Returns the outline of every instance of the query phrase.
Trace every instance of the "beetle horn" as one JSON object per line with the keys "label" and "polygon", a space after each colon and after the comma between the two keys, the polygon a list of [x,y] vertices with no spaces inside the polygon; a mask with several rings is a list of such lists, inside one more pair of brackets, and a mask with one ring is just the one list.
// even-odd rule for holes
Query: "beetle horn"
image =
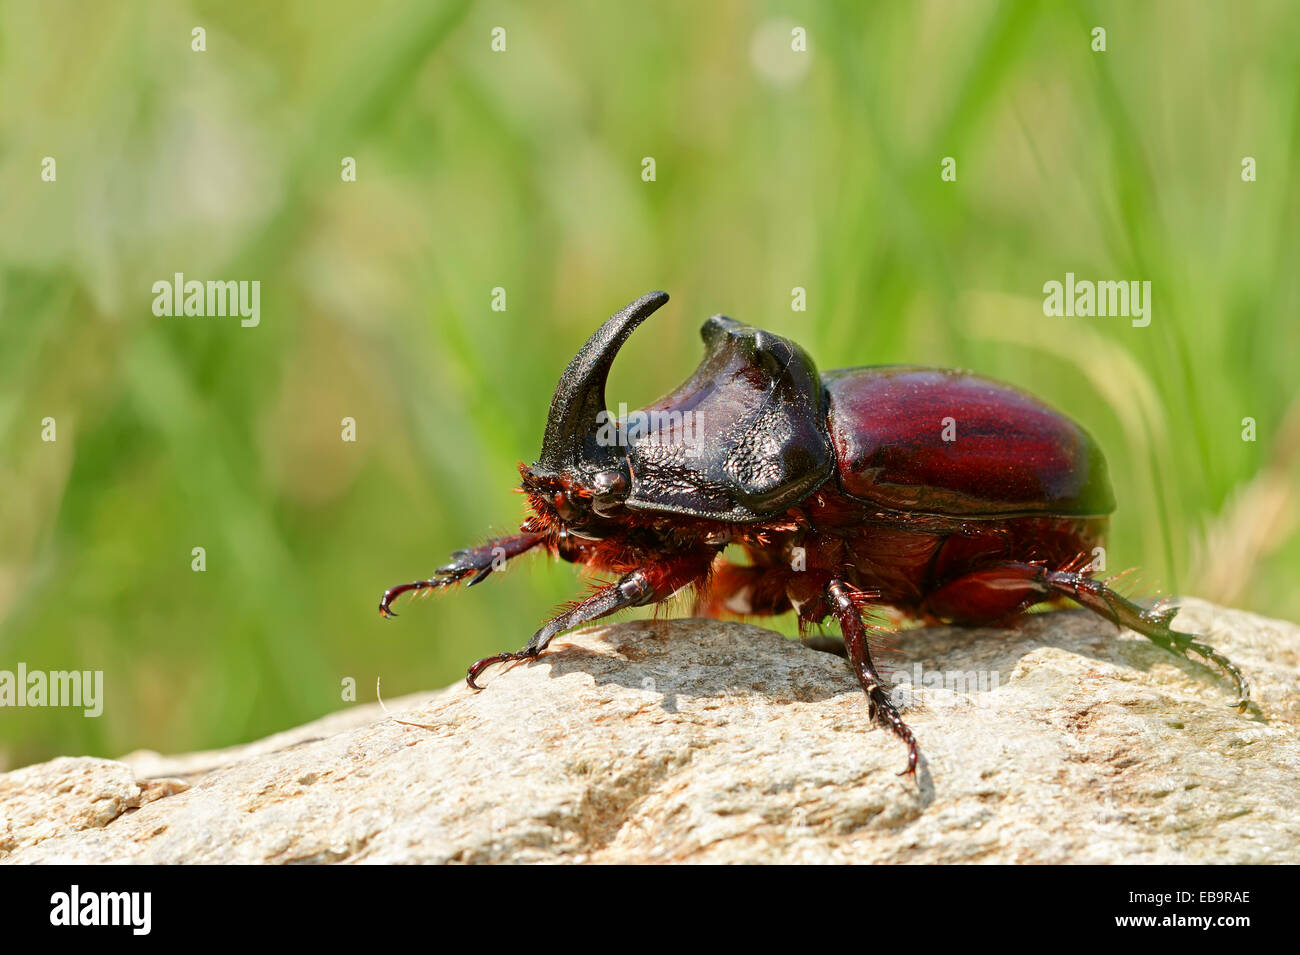
{"label": "beetle horn", "polygon": [[617,352],[634,330],[670,298],[665,292],[655,291],[642,296],[607,319],[569,363],[558,384],[551,403],[538,464],[544,468],[557,472],[596,453],[597,416],[606,409],[605,390],[607,376]]}

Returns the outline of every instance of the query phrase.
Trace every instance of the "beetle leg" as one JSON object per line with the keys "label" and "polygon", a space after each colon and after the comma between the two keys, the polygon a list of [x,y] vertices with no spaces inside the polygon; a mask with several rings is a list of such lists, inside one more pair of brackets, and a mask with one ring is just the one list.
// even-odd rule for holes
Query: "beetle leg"
{"label": "beetle leg", "polygon": [[877,671],[871,658],[867,640],[867,632],[859,608],[853,599],[854,589],[842,580],[832,579],[827,588],[827,593],[840,626],[851,666],[869,701],[869,712],[873,720],[890,731],[908,746],[907,766],[900,775],[915,775],[919,754],[918,744],[912,731],[904,722],[889,696],[888,687]]}
{"label": "beetle leg", "polygon": [[1176,607],[1155,607],[1147,610],[1129,601],[1102,582],[1076,572],[1046,571],[1041,573],[1045,583],[1052,591],[1065,595],[1082,606],[1140,634],[1169,651],[1185,657],[1190,653],[1215,666],[1234,684],[1238,698],[1230,705],[1243,712],[1251,700],[1249,683],[1237,666],[1213,648],[1198,639],[1198,635],[1183,633],[1172,629],[1171,624],[1178,611]]}
{"label": "beetle leg", "polygon": [[441,589],[470,578],[466,586],[473,586],[485,580],[498,566],[498,562],[503,562],[528,551],[542,542],[543,536],[535,534],[522,533],[508,537],[492,540],[479,547],[460,550],[453,553],[449,562],[436,570],[431,578],[392,587],[383,594],[379,606],[380,614],[385,617],[397,617],[397,613],[391,609],[392,602],[404,593],[429,589]]}
{"label": "beetle leg", "polygon": [[1232,705],[1242,712],[1250,702],[1249,684],[1237,666],[1195,635],[1175,631],[1171,626],[1177,608],[1143,608],[1126,599],[1101,581],[1078,572],[1048,569],[1039,565],[1023,563],[1005,563],[983,568],[949,582],[926,598],[928,607],[942,617],[972,623],[1002,615],[1011,610],[1020,609],[1044,597],[1061,595],[1121,626],[1134,630],[1158,645],[1181,656],[1194,655],[1223,672],[1234,685],[1237,696]]}
{"label": "beetle leg", "polygon": [[483,670],[495,663],[535,658],[545,649],[553,638],[562,632],[628,608],[645,605],[666,599],[706,575],[715,552],[710,551],[700,554],[688,554],[668,562],[647,566],[629,573],[616,582],[603,587],[549,621],[535,633],[523,649],[490,656],[476,662],[467,671],[467,683],[471,688],[480,689],[475,680]]}
{"label": "beetle leg", "polygon": [[477,661],[467,670],[467,684],[474,689],[481,689],[475,681],[484,669],[496,663],[535,658],[544,650],[553,637],[566,630],[628,608],[650,602],[655,596],[654,589],[645,570],[637,570],[627,575],[617,582],[602,588],[550,621],[535,633],[526,646],[519,651],[496,654]]}

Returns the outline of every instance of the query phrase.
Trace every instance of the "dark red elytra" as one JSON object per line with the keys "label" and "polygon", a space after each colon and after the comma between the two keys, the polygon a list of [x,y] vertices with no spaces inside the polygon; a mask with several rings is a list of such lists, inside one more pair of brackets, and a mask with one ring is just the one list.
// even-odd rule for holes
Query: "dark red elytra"
{"label": "dark red elytra", "polygon": [[[519,469],[531,513],[517,534],[457,553],[430,578],[388,589],[379,606],[386,617],[400,593],[482,581],[505,561],[537,548],[615,579],[544,624],[521,650],[483,658],[468,669],[469,685],[492,663],[537,657],[557,634],[629,607],[661,602],[685,588],[694,588],[697,612],[715,617],[797,613],[801,627],[834,617],[840,625],[848,661],[868,697],[870,714],[908,744],[907,773],[915,773],[919,751],[872,659],[862,612],[870,605],[890,606],[916,618],[972,625],[1006,621],[1041,602],[1067,598],[1179,655],[1194,654],[1222,670],[1234,684],[1238,709],[1249,704],[1249,687],[1237,668],[1196,636],[1172,630],[1173,609],[1143,609],[1091,576],[1092,554],[1101,543],[1114,502],[1103,455],[1084,429],[1023,391],[966,372],[907,366],[864,367],[819,374],[809,355],[786,339],[717,314],[704,323],[705,358],[689,380],[658,403],[615,421],[606,412],[605,381],[617,351],[639,324],[668,300],[665,293],[653,291],[609,318],[571,361],[555,390],[537,463]],[[722,554],[728,546],[743,548],[749,563],[733,565]]]}

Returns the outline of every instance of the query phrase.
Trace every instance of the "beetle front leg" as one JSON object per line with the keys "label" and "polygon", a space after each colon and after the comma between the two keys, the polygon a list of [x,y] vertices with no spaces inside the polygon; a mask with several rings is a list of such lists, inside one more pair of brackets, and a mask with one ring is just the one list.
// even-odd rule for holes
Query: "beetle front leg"
{"label": "beetle front leg", "polygon": [[655,593],[644,570],[638,570],[624,577],[616,583],[603,588],[550,621],[535,633],[526,646],[518,651],[500,653],[477,661],[467,671],[466,683],[473,689],[481,689],[475,681],[484,669],[496,663],[535,658],[544,650],[553,637],[566,630],[628,608],[638,606],[651,601]]}
{"label": "beetle front leg", "polygon": [[853,597],[856,590],[842,580],[834,579],[828,584],[827,593],[835,615],[839,623],[851,666],[869,701],[869,714],[873,720],[890,731],[908,746],[907,766],[899,775],[915,775],[919,756],[918,744],[910,728],[904,722],[889,696],[888,687],[877,671],[871,657],[867,639],[867,631],[859,608]]}
{"label": "beetle front leg", "polygon": [[391,609],[392,602],[404,593],[430,589],[440,589],[470,578],[466,586],[473,586],[483,581],[503,562],[526,552],[541,543],[544,538],[539,534],[521,533],[507,537],[492,540],[479,547],[460,550],[453,553],[449,562],[436,570],[431,578],[391,587],[382,596],[378,609],[383,617],[397,617],[397,613]]}
{"label": "beetle front leg", "polygon": [[536,658],[554,637],[565,631],[610,615],[621,610],[657,602],[668,598],[683,588],[700,579],[707,573],[712,557],[710,553],[706,555],[692,555],[684,559],[638,569],[626,575],[618,581],[603,587],[551,620],[536,632],[523,649],[489,656],[474,663],[467,671],[467,684],[474,689],[480,689],[475,680],[486,668],[496,663]]}

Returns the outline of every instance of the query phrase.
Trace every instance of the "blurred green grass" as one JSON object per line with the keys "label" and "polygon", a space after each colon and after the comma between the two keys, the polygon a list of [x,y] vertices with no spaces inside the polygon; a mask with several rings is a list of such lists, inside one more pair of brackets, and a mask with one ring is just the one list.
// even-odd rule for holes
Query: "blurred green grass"
{"label": "blurred green grass", "polygon": [[[679,384],[699,358],[698,323],[719,310],[800,340],[824,368],[900,361],[963,366],[1025,386],[1086,424],[1107,451],[1118,496],[1109,567],[1141,566],[1143,591],[1188,592],[1282,617],[1300,618],[1296,390],[1300,293],[1300,8],[1285,2],[1212,3],[608,4],[43,2],[13,1],[0,9],[0,668],[104,669],[107,701],[99,720],[60,709],[0,709],[0,767],[64,754],[187,749],[233,744],[339,708],[345,677],[363,699],[441,686],[484,653],[521,644],[551,606],[577,590],[572,569],[534,561],[466,594],[407,605],[400,622],[382,623],[374,608],[383,587],[430,571],[452,550],[518,524],[515,462],[535,455],[550,393],[567,358],[605,315],[651,287],[670,290],[674,301],[630,342],[611,379],[610,400],[635,406]],[[1082,278],[1152,280],[1155,318],[1144,330],[1117,319],[1045,319],[1041,286],[1070,270]],[[152,283],[180,270],[189,278],[261,280],[262,324],[151,315]],[[808,29],[808,54],[788,50],[794,25]],[[941,157],[958,158],[958,182],[940,182]],[[357,157],[358,182],[340,181],[341,157]],[[358,420],[358,443],[339,440],[344,416]],[[45,155],[57,157],[57,183],[39,180]],[[1258,159],[1259,181],[1240,181],[1245,155]],[[1108,52],[1090,50],[1089,31],[1107,28]],[[207,572],[190,571],[192,547],[207,548]],[[43,417],[57,419],[58,442],[39,440]],[[808,311],[790,310],[792,287],[807,288]],[[656,157],[657,182],[641,181],[641,157]],[[207,29],[207,52],[190,50],[192,27]],[[1240,440],[1245,416],[1258,420],[1258,442]],[[507,28],[507,52],[490,51],[495,26]],[[507,289],[507,311],[489,308],[496,286]]]}

